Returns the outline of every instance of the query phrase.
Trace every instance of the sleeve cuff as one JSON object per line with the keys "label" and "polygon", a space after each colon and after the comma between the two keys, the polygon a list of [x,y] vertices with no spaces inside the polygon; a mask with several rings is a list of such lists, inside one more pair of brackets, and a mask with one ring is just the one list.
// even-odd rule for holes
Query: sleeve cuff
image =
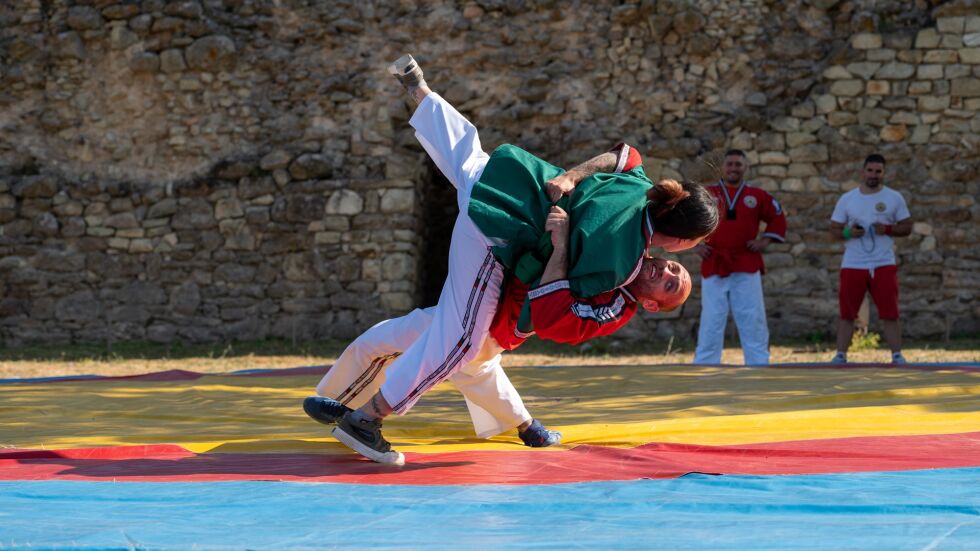
{"label": "sleeve cuff", "polygon": [[782,243],[785,242],[785,238],[782,236],[778,234],[766,232],[761,235],[761,237],[767,237],[774,240]]}
{"label": "sleeve cuff", "polygon": [[542,296],[556,292],[563,289],[570,289],[569,281],[566,279],[564,280],[557,280],[535,288],[529,291],[528,295],[529,299],[533,300]]}

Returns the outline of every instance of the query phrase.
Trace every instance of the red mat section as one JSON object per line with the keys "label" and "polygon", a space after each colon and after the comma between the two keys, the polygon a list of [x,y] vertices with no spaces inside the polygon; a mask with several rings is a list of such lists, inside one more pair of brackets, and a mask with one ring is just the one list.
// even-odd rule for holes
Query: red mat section
{"label": "red mat section", "polygon": [[958,434],[813,440],[730,446],[706,446],[656,443],[628,449],[584,445],[560,452],[525,450],[509,452],[484,451],[426,454],[406,453],[406,467],[381,466],[353,455],[316,454],[234,453],[194,454],[179,446],[163,445],[57,450],[12,450],[0,452],[0,480],[206,481],[261,480],[379,484],[541,484],[650,478],[673,478],[692,472],[722,474],[776,475],[908,470],[980,466],[980,432]]}

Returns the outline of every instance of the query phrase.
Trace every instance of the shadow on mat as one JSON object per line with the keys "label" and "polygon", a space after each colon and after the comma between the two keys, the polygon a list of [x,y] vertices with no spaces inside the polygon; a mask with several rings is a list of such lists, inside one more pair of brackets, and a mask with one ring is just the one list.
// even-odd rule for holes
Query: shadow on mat
{"label": "shadow on mat", "polygon": [[154,459],[148,458],[115,460],[73,459],[60,457],[21,459],[18,463],[29,465],[60,465],[65,468],[58,472],[58,476],[76,476],[93,478],[160,477],[188,477],[192,480],[195,475],[245,475],[251,478],[268,476],[272,479],[283,476],[307,478],[394,473],[402,473],[437,468],[462,467],[473,465],[472,461],[453,461],[410,463],[400,467],[380,464],[354,455],[312,454],[260,454],[211,453],[176,459]]}

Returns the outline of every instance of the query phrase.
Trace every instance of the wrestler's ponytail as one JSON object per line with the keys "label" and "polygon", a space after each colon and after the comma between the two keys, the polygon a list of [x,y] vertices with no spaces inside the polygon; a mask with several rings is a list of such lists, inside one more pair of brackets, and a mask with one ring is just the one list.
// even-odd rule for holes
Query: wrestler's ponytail
{"label": "wrestler's ponytail", "polygon": [[687,181],[680,183],[671,179],[663,179],[646,193],[653,213],[654,228],[657,233],[682,239],[691,239],[705,237],[715,229],[719,222],[719,216],[715,200],[703,186]]}

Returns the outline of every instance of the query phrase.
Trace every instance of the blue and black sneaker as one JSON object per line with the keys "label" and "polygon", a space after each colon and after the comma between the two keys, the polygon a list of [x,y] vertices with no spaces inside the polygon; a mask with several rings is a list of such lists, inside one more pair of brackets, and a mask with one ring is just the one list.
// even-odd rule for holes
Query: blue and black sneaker
{"label": "blue and black sneaker", "polygon": [[344,415],[352,410],[337,401],[329,398],[318,396],[312,396],[306,398],[303,403],[303,409],[308,416],[317,421],[324,424],[334,424]]}
{"label": "blue and black sneaker", "polygon": [[536,418],[526,430],[519,431],[518,435],[527,447],[548,447],[560,443],[562,435],[560,432],[546,429]]}
{"label": "blue and black sneaker", "polygon": [[382,419],[370,420],[354,420],[353,412],[344,415],[333,430],[332,435],[349,448],[365,457],[379,463],[397,465],[404,465],[405,461],[403,454],[391,449],[391,444],[381,435]]}

